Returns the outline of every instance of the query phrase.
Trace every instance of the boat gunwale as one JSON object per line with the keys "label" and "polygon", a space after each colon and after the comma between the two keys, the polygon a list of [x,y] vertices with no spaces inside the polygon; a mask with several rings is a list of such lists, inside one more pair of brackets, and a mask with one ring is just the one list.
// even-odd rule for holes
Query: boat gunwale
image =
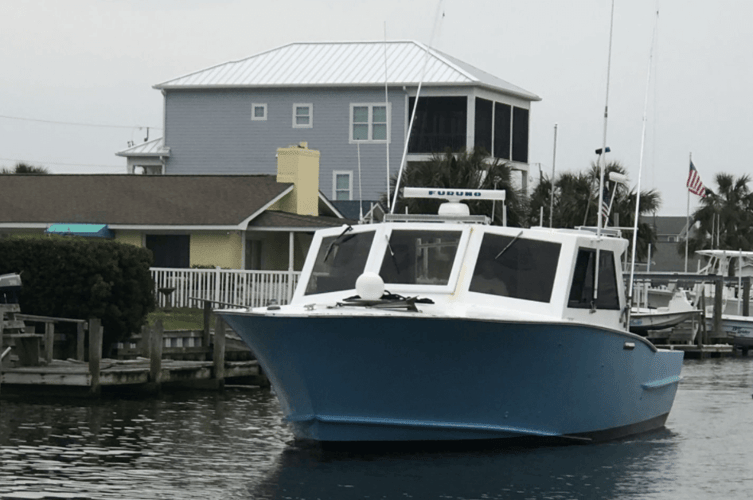
{"label": "boat gunwale", "polygon": [[[545,321],[517,320],[452,316],[420,316],[413,312],[393,311],[386,311],[379,309],[380,314],[369,315],[369,319],[399,319],[422,320],[435,320],[439,321],[458,320],[473,322],[494,323],[509,325],[534,325],[538,326],[548,324],[555,326],[565,326],[569,328],[585,328],[597,331],[615,334],[642,342],[654,353],[662,351],[646,338],[631,332],[578,321],[556,320],[549,318]],[[239,309],[214,310],[214,314],[238,316],[252,316],[269,318],[317,320],[322,319],[364,319],[363,314],[283,314],[276,310],[272,314],[264,311],[251,311]]]}

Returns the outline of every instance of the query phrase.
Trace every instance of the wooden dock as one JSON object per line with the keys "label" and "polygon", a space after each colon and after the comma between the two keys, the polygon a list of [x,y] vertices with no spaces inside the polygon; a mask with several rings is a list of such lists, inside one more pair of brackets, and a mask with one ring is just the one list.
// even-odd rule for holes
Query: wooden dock
{"label": "wooden dock", "polygon": [[[79,323],[77,339],[76,358],[53,359],[54,327],[46,327],[46,335],[40,335],[16,332],[6,335],[13,347],[2,351],[4,360],[0,363],[0,387],[3,393],[37,391],[98,397],[104,392],[157,392],[164,389],[187,388],[222,390],[227,380],[237,384],[268,386],[268,382],[255,359],[235,361],[226,359],[226,333],[230,333],[221,319],[216,318],[214,333],[209,331],[207,321],[202,335],[206,340],[203,345],[190,348],[191,359],[169,359],[170,351],[186,354],[186,348],[165,348],[165,333],[160,322],[142,329],[135,352],[129,359],[102,359],[102,329],[98,318],[87,321],[72,320]],[[34,317],[33,321],[46,321],[51,324],[69,319]],[[85,341],[88,341],[88,357],[84,352]],[[11,351],[16,351],[11,361]]]}

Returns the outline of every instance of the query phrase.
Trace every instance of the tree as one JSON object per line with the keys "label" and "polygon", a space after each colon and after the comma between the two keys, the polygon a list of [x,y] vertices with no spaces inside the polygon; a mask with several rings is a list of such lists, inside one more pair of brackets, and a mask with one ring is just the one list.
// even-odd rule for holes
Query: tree
{"label": "tree", "polygon": [[[715,248],[733,250],[753,250],[753,195],[748,186],[750,176],[744,175],[736,179],[730,174],[720,173],[715,176],[716,187],[715,191],[707,189],[705,197],[701,199],[701,206],[692,215],[691,221],[696,224],[697,229],[688,241],[688,248],[691,253],[701,249]],[[683,242],[678,247],[678,253],[684,254],[685,246]]]}
{"label": "tree", "polygon": [[13,170],[8,169],[4,168],[0,171],[0,175],[21,174],[27,174],[44,175],[49,174],[48,169],[44,167],[36,166],[22,162],[18,162],[15,166]]}
{"label": "tree", "polygon": [[[598,214],[599,188],[600,176],[597,164],[592,164],[588,170],[573,173],[564,171],[554,182],[554,209],[552,215],[552,227],[573,228],[580,226],[596,226]],[[609,173],[614,172],[626,176],[626,169],[617,161],[606,164],[605,177],[609,192],[607,204],[612,203],[609,225],[619,220],[619,227],[633,227],[635,216],[635,189],[630,189],[622,184],[609,181]],[[527,223],[531,225],[539,225],[541,208],[544,208],[544,225],[548,227],[549,223],[552,184],[550,179],[543,177],[534,188],[529,201]],[[637,259],[642,260],[647,257],[649,243],[656,244],[656,232],[651,224],[638,221]],[[660,195],[654,190],[640,192],[640,215],[644,215],[657,211],[661,204]],[[632,241],[631,235],[624,235]]]}
{"label": "tree", "polygon": [[[524,220],[524,198],[513,185],[510,166],[496,159],[491,159],[483,149],[477,148],[467,152],[453,152],[448,149],[443,153],[435,153],[430,160],[408,164],[404,170],[400,187],[425,187],[506,190],[507,221],[510,226],[520,226]],[[407,198],[399,196],[394,213],[404,213],[407,206],[409,213],[436,214],[442,200],[434,200]],[[471,214],[491,216],[494,208],[493,224],[503,224],[503,202],[484,201],[467,201]],[[394,193],[397,178],[397,174],[390,179],[390,192]],[[382,197],[382,204],[386,203],[386,193]]]}

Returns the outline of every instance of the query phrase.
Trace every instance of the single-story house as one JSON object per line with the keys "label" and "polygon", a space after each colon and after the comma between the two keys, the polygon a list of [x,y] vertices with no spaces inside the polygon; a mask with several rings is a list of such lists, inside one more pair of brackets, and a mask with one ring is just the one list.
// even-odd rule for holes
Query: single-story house
{"label": "single-story house", "polygon": [[277,175],[6,175],[0,183],[0,237],[14,235],[41,237],[52,232],[80,231],[82,225],[97,225],[95,237],[109,237],[117,241],[148,248],[154,253],[154,267],[186,268],[195,267],[219,267],[228,269],[296,271],[301,269],[315,229],[341,225],[347,221],[318,189],[319,153],[302,144],[277,149]]}

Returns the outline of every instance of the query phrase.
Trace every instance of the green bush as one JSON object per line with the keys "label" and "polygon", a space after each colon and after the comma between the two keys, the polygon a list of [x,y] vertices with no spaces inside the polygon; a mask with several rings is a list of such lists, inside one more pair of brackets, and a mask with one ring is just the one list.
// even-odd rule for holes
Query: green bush
{"label": "green bush", "polygon": [[64,237],[50,237],[42,239],[27,239],[13,238],[0,240],[0,274],[21,272],[22,286],[20,301],[22,313],[77,319],[101,318],[104,329],[103,350],[107,353],[112,343],[120,341],[139,331],[147,316],[155,308],[154,287],[149,269],[152,262],[152,256],[150,250],[112,241]]}

